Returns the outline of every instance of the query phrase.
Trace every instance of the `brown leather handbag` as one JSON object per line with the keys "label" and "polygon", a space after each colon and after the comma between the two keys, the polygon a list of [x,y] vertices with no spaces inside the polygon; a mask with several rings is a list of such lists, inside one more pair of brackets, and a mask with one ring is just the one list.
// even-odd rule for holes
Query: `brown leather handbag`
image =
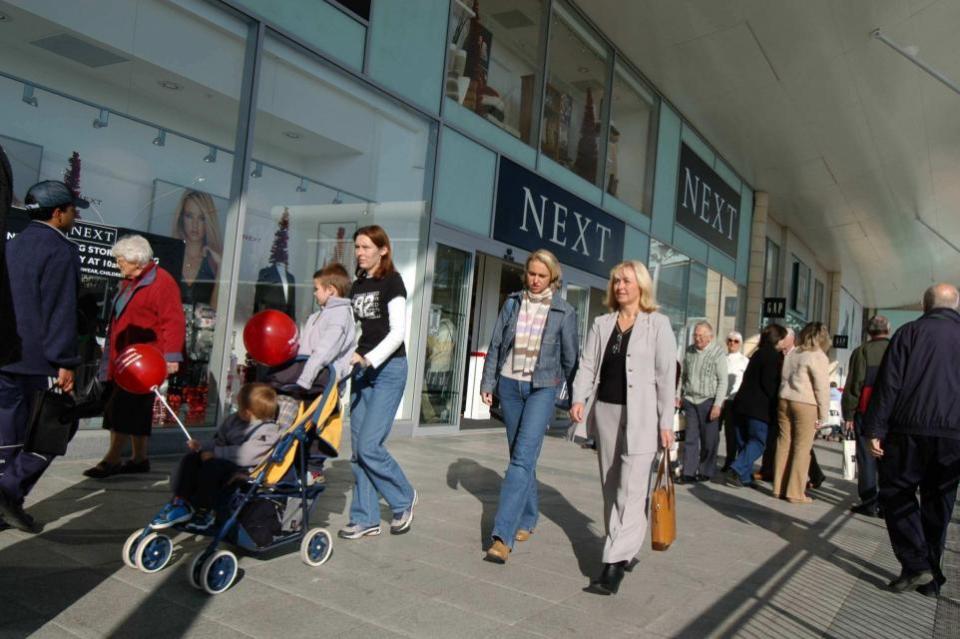
{"label": "brown leather handbag", "polygon": [[658,551],[666,551],[676,539],[676,525],[675,486],[669,470],[668,454],[661,450],[656,480],[655,484],[650,496],[650,513],[652,549]]}

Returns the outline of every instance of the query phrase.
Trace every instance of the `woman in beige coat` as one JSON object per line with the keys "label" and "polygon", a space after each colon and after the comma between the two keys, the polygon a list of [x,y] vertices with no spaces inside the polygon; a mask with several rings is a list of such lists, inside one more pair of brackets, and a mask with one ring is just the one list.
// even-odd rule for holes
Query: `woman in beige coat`
{"label": "woman in beige coat", "polygon": [[587,418],[588,431],[597,441],[604,509],[606,536],[601,575],[590,584],[590,592],[608,595],[616,593],[628,564],[640,551],[645,537],[647,524],[647,503],[651,466],[659,446],[667,449],[672,443],[677,354],[676,340],[668,318],[657,312],[651,276],[640,261],[625,261],[612,268],[605,303],[612,312],[596,318],[589,333],[572,389],[571,419],[578,423]]}
{"label": "woman in beige coat", "polygon": [[806,325],[797,338],[797,348],[788,354],[784,362],[779,396],[778,413],[779,435],[777,441],[774,468],[773,495],[793,503],[810,503],[814,501],[805,492],[814,437],[819,424],[829,418],[830,387],[829,382],[829,362],[826,352],[831,346],[830,334],[826,326],[818,321]]}

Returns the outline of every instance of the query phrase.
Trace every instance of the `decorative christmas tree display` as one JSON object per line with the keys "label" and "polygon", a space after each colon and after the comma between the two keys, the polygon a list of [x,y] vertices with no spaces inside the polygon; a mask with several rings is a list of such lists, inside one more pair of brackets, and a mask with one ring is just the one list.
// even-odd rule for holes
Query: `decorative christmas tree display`
{"label": "decorative christmas tree display", "polygon": [[591,89],[588,88],[577,150],[577,155],[574,165],[575,172],[582,177],[592,183],[596,181],[597,174],[598,158],[597,124],[595,115]]}
{"label": "decorative christmas tree display", "polygon": [[464,106],[481,114],[482,104],[481,96],[483,88],[486,84],[486,70],[483,63],[484,46],[483,31],[480,20],[479,7],[479,0],[474,0],[472,10],[474,15],[471,19],[466,42],[467,62],[467,75],[471,79],[463,102]]}
{"label": "decorative christmas tree display", "polygon": [[81,161],[78,152],[74,151],[68,161],[69,167],[64,171],[63,180],[76,198],[82,197],[80,183]]}
{"label": "decorative christmas tree display", "polygon": [[278,228],[271,248],[271,252],[269,262],[272,264],[282,264],[286,265],[288,262],[288,252],[287,248],[288,244],[289,214],[288,208],[284,206],[284,210],[278,224]]}

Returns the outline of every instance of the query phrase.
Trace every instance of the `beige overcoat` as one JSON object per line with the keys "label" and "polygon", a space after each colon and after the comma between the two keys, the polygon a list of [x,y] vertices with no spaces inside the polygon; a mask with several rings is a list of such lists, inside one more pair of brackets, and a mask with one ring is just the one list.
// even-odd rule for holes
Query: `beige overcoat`
{"label": "beige overcoat", "polygon": [[[659,430],[673,430],[677,360],[677,343],[669,319],[659,312],[646,313],[641,312],[638,316],[628,342],[627,357],[627,452],[631,454],[656,452],[659,444]],[[614,312],[596,318],[589,332],[573,386],[572,403],[583,403],[589,432],[594,434],[593,415],[593,400],[600,381],[599,376],[603,354],[616,324],[618,313]]]}

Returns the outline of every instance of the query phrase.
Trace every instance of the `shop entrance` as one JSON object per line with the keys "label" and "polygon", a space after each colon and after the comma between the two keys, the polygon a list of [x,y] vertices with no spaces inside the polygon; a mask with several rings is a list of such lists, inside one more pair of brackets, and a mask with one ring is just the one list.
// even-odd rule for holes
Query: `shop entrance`
{"label": "shop entrance", "polygon": [[[503,427],[496,401],[492,409],[480,400],[480,386],[482,371],[490,340],[498,314],[508,295],[523,288],[523,267],[528,253],[492,241],[483,247],[487,252],[474,250],[475,238],[461,237],[459,233],[444,229],[434,236],[427,268],[432,280],[429,311],[426,326],[426,343],[418,431],[436,433],[461,430]],[[588,328],[595,317],[604,312],[605,281],[595,276],[564,267],[561,295],[576,309],[582,348]]]}

